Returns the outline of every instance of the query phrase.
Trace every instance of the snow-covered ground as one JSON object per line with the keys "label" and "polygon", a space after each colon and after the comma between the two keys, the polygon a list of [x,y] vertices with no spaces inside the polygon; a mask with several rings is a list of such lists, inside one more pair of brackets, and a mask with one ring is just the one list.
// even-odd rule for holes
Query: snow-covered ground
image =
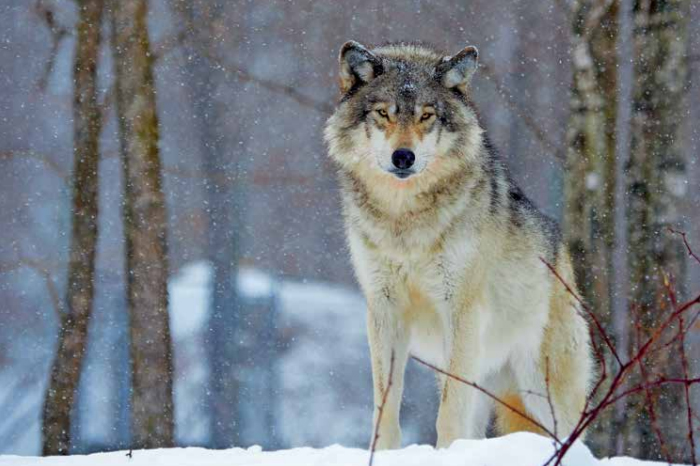
{"label": "snow-covered ground", "polygon": [[[193,448],[134,451],[130,459],[125,452],[102,453],[84,456],[39,458],[0,456],[0,466],[182,466],[359,466],[368,464],[369,454],[366,450],[347,448],[336,445],[321,449],[303,448],[265,452],[258,447],[246,449],[212,450]],[[544,437],[529,433],[518,433],[504,437],[482,440],[463,440],[455,442],[449,449],[437,450],[429,446],[410,446],[401,450],[377,452],[374,459],[374,466],[540,466],[545,464],[554,451],[552,442]],[[567,454],[563,464],[567,466],[660,466],[665,463],[644,462],[629,458],[596,459],[583,443],[577,443]]]}
{"label": "snow-covered ground", "polygon": [[[369,456],[367,450],[337,446],[314,449],[339,442],[349,446],[367,444],[371,430],[371,388],[362,297],[354,290],[326,283],[310,282],[276,281],[262,271],[247,269],[242,271],[238,285],[241,295],[251,298],[269,296],[274,288],[279,308],[277,327],[285,334],[288,344],[278,360],[280,389],[278,401],[279,417],[278,432],[284,445],[308,447],[266,452],[259,447],[215,451],[198,448],[182,448],[134,452],[130,459],[125,452],[102,453],[85,456],[42,458],[26,456],[0,456],[0,466],[118,466],[336,466],[367,465]],[[177,441],[179,445],[201,444],[206,440],[208,425],[202,402],[207,371],[202,341],[208,316],[206,312],[212,270],[205,262],[196,262],[182,268],[170,282],[172,328],[176,357],[176,394]],[[505,437],[476,441],[458,441],[448,450],[436,450],[428,446],[410,446],[399,451],[377,452],[374,466],[472,466],[541,466],[553,454],[551,440],[533,434],[520,433]],[[32,390],[23,389],[30,397],[17,404],[15,412],[0,421],[0,435],[17,429],[18,421],[24,427],[27,447],[13,446],[10,453],[33,454],[39,451],[39,407],[43,388],[35,384]],[[109,428],[108,387],[93,382],[94,396],[86,397],[88,417],[84,423],[82,437],[100,439],[112,435]],[[567,454],[566,466],[625,466],[662,464],[623,458],[597,460],[584,444],[578,444]],[[18,368],[13,372],[0,372],[0,402],[16,391],[12,388],[22,382],[22,371]],[[417,419],[413,411],[402,423],[405,443],[417,441],[416,426],[434,423],[434,419]],[[94,375],[90,380],[109,380],[101,365],[93,368]],[[432,374],[417,374],[428,381],[428,392],[432,394]],[[429,400],[419,396],[418,404],[425,405]]]}

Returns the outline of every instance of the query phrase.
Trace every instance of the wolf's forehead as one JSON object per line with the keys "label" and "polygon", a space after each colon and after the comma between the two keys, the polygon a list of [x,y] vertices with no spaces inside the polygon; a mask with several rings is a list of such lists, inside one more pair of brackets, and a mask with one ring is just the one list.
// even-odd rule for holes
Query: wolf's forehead
{"label": "wolf's forehead", "polygon": [[385,98],[398,104],[400,108],[409,109],[416,105],[432,104],[440,98],[432,87],[428,82],[411,79],[406,79],[400,81],[393,86],[386,89]]}
{"label": "wolf's forehead", "polygon": [[402,65],[392,67],[388,72],[386,78],[381,84],[378,90],[380,98],[406,102],[420,100],[430,100],[435,98],[436,92],[432,75],[428,70],[418,69],[410,66]]}
{"label": "wolf's forehead", "polygon": [[410,80],[405,80],[399,87],[398,92],[400,96],[407,98],[414,98],[417,91],[416,83]]}

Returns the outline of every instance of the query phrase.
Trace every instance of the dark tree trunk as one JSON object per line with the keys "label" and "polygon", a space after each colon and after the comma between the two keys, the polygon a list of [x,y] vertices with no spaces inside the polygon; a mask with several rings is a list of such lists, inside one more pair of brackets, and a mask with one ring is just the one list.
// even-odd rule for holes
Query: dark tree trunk
{"label": "dark tree trunk", "polygon": [[112,4],[113,53],[115,60],[116,99],[124,183],[124,225],[126,238],[127,298],[130,320],[130,336],[132,375],[132,442],[136,448],[172,447],[174,441],[172,352],[169,326],[168,305],[167,217],[162,186],[161,164],[158,146],[159,136],[155,89],[147,27],[147,0],[114,0]]}
{"label": "dark tree trunk", "polygon": [[[682,297],[686,270],[685,252],[682,243],[668,231],[669,227],[683,230],[680,208],[687,189],[686,169],[687,157],[683,150],[680,130],[685,114],[685,102],[688,92],[687,52],[690,0],[635,0],[634,5],[634,71],[631,152],[628,168],[629,217],[628,232],[628,266],[630,271],[631,303],[641,325],[639,332],[642,340],[651,337],[652,331],[669,312],[671,305],[664,282],[669,276]],[[674,461],[690,462],[685,416],[680,413],[685,403],[682,386],[666,386],[661,393],[653,394],[658,430],[662,433],[668,453]],[[649,403],[643,395],[630,400],[626,410],[628,420],[625,453],[641,458],[666,459],[666,453],[656,438]],[[652,379],[663,373],[670,377],[682,376],[681,359],[678,355],[678,345],[658,357],[645,359],[647,376]]]}
{"label": "dark tree trunk", "polygon": [[93,303],[94,289],[95,256],[98,231],[98,180],[99,140],[102,123],[97,97],[97,63],[101,39],[103,0],[84,0],[79,2],[79,15],[74,63],[74,103],[73,107],[74,129],[74,162],[72,186],[73,194],[72,226],[66,299],[67,308],[59,323],[59,330],[57,351],[52,366],[43,408],[42,439],[42,450],[44,455],[67,455],[71,448],[71,414],[80,377],[87,340],[88,325]]}
{"label": "dark tree trunk", "polygon": [[[617,61],[616,50],[618,31],[618,0],[577,0],[572,7],[572,54],[573,78],[567,139],[567,160],[564,178],[566,203],[563,226],[566,239],[573,261],[577,282],[587,303],[594,309],[609,335],[614,336],[613,281],[613,256],[615,243],[616,129],[617,105]],[[598,454],[609,454],[614,448],[617,435],[611,410],[602,415],[589,431],[588,439]],[[611,354],[604,354],[609,368],[612,361]]]}

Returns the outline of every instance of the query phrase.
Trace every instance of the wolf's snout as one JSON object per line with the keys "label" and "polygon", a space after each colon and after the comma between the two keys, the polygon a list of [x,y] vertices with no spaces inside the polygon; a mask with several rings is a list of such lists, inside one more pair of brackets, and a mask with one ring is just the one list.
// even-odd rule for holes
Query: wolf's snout
{"label": "wolf's snout", "polygon": [[410,168],[414,164],[415,160],[415,155],[410,149],[400,148],[393,152],[392,157],[392,162],[395,167],[399,169],[404,170]]}

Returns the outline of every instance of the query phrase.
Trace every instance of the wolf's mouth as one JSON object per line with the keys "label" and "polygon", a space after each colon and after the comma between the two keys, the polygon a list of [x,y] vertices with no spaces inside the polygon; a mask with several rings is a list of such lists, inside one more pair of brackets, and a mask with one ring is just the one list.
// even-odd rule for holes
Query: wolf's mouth
{"label": "wolf's mouth", "polygon": [[414,170],[408,169],[392,169],[394,170],[390,170],[390,173],[401,179],[405,179],[416,173]]}

